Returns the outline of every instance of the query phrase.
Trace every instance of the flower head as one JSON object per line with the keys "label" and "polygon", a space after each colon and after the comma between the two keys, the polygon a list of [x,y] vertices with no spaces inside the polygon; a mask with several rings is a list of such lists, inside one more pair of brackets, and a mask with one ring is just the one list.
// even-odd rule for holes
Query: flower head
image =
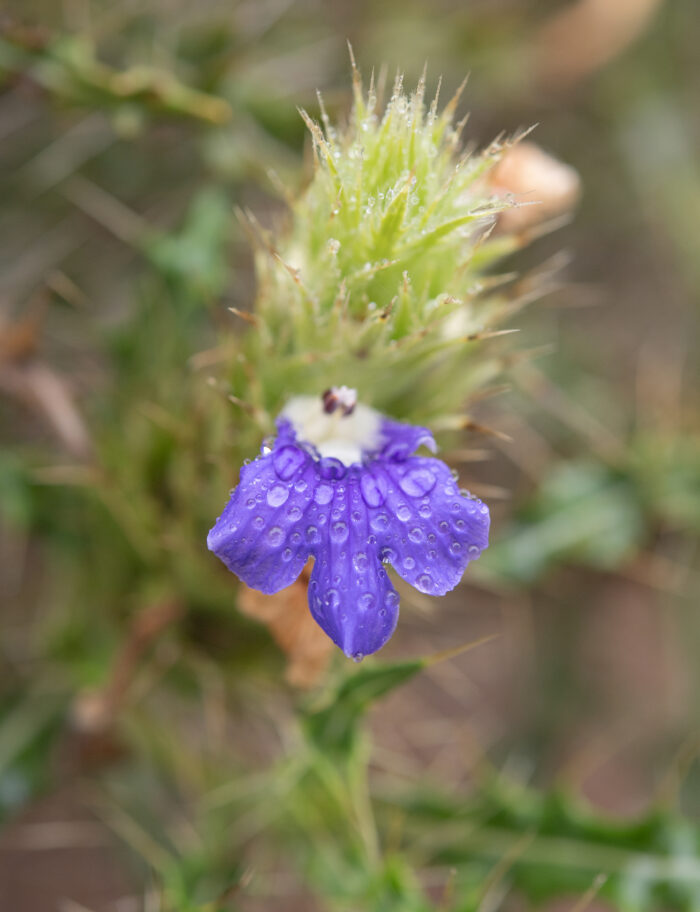
{"label": "flower head", "polygon": [[341,387],[329,390],[321,397],[294,397],[277,420],[277,438],[263,444],[261,456],[246,466],[224,512],[208,535],[208,546],[247,586],[272,594],[296,581],[310,556],[315,559],[307,593],[311,613],[323,630],[347,655],[357,660],[380,649],[392,635],[398,619],[399,597],[383,565],[391,564],[399,575],[418,590],[429,595],[443,595],[457,585],[469,561],[476,558],[488,544],[489,510],[480,500],[461,494],[447,465],[436,458],[413,455],[422,444],[435,451],[433,436],[426,428],[395,422],[357,401],[354,391]]}

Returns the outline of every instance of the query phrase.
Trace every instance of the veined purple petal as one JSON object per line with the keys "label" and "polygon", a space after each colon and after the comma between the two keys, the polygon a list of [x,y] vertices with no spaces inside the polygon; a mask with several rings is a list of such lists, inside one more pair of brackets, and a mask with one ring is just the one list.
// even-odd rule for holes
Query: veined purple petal
{"label": "veined purple petal", "polygon": [[[298,448],[299,459],[287,453],[276,471],[274,455],[288,448],[283,446],[243,467],[239,485],[234,491],[227,506],[208,535],[208,546],[246,585],[268,594],[274,593],[296,581],[313,550],[313,543],[306,530],[314,523],[316,506],[312,501],[316,486],[316,470],[312,459]],[[288,472],[293,462],[298,466],[293,473]]]}
{"label": "veined purple petal", "polygon": [[393,551],[391,563],[400,576],[420,591],[432,595],[443,595],[457,585],[470,561],[477,558],[488,545],[489,510],[480,500],[461,495],[447,465],[437,459],[413,457],[402,463],[387,464],[382,467],[392,482],[384,509],[393,517],[387,533],[387,544]]}
{"label": "veined purple petal", "polygon": [[393,421],[385,418],[382,423],[381,429],[382,443],[378,456],[379,459],[393,461],[406,459],[410,456],[422,445],[426,446],[431,452],[435,452],[437,448],[432,434],[429,429]]}
{"label": "veined purple petal", "polygon": [[481,501],[460,495],[448,466],[436,458],[412,456],[421,444],[436,449],[431,433],[426,429],[383,419],[379,448],[363,452],[363,462],[347,465],[332,456],[322,458],[314,442],[299,440],[291,422],[283,417],[277,420],[278,437],[262,446],[262,456],[242,469],[239,484],[208,537],[208,546],[244,583],[265,593],[274,593],[296,580],[310,556],[315,559],[307,596],[314,619],[347,655],[359,659],[380,649],[393,633],[398,619],[399,599],[383,565],[390,564],[410,584],[427,594],[442,595],[455,587],[470,560],[475,559],[488,544],[489,510]]}
{"label": "veined purple petal", "polygon": [[336,644],[349,656],[358,660],[379,650],[393,634],[398,618],[399,598],[378,556],[376,537],[369,527],[365,503],[360,493],[359,474],[352,474],[346,484],[337,485],[331,509],[325,547],[318,553],[309,584],[309,602],[313,617]]}

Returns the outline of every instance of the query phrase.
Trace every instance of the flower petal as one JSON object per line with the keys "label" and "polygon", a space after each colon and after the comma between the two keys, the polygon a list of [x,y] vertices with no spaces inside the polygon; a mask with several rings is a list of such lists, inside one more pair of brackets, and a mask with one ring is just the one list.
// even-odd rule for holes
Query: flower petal
{"label": "flower petal", "polygon": [[379,650],[392,635],[398,621],[399,597],[377,555],[378,540],[369,527],[367,509],[360,490],[360,474],[352,474],[345,482],[336,485],[329,520],[326,542],[319,550],[309,585],[309,603],[313,617],[334,642],[349,656],[358,660]]}
{"label": "flower petal", "polygon": [[317,486],[317,474],[312,459],[300,448],[284,443],[272,452],[243,467],[239,484],[232,494],[229,503],[208,536],[208,546],[246,585],[268,594],[277,592],[297,579],[320,537],[315,522],[310,521],[310,514],[316,520],[317,507],[313,499]]}
{"label": "flower petal", "polygon": [[413,457],[399,463],[383,463],[380,469],[387,477],[387,496],[382,508],[386,528],[381,539],[384,548],[380,556],[391,563],[402,578],[420,591],[432,595],[443,595],[457,585],[469,561],[477,558],[488,543],[489,517],[488,507],[479,500],[461,495],[447,465],[437,459]]}
{"label": "flower petal", "polygon": [[408,458],[422,445],[427,447],[431,452],[435,453],[437,448],[432,434],[428,428],[398,422],[384,418],[381,427],[381,447],[378,455],[380,459],[396,461]]}

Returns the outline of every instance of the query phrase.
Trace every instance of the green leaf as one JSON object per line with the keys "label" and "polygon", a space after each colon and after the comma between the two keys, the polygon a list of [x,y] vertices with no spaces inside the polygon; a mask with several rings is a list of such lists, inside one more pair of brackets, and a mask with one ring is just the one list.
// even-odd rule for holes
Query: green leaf
{"label": "green leaf", "polygon": [[639,545],[645,528],[643,512],[634,488],[628,481],[602,466],[588,463],[571,463],[560,466],[544,481],[534,497],[522,511],[520,519],[502,539],[494,543],[480,561],[479,570],[517,581],[529,582],[535,580],[558,562],[575,562],[600,568],[613,568]]}
{"label": "green leaf", "polygon": [[374,702],[409,680],[426,666],[425,658],[389,664],[366,665],[342,681],[328,704],[316,711],[307,713],[303,721],[308,738],[320,751],[348,756],[354,747],[358,724]]}

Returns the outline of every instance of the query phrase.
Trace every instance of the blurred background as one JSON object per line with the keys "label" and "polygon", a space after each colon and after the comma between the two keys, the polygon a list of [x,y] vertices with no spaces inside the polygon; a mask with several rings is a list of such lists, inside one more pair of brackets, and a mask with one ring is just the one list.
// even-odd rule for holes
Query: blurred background
{"label": "blurred background", "polygon": [[[220,511],[222,492],[210,479],[211,456],[225,432],[230,406],[210,392],[207,354],[223,333],[241,331],[226,308],[250,308],[255,288],[251,252],[233,207],[251,208],[265,225],[284,215],[278,185],[297,190],[308,176],[309,148],[298,106],[318,115],[317,88],[332,117],[342,117],[350,105],[349,39],[362,72],[401,69],[412,87],[427,61],[429,96],[441,74],[445,100],[470,73],[462,101],[467,140],[478,145],[537,123],[532,140],[579,172],[582,191],[577,211],[507,264],[521,274],[541,273],[546,292],[517,323],[519,349],[531,353],[513,366],[509,388],[479,405],[478,420],[510,438],[474,435],[463,479],[492,506],[492,546],[455,594],[432,602],[404,589],[402,621],[385,658],[425,655],[494,633],[496,639],[413,679],[372,710],[371,776],[379,795],[432,782],[468,796],[486,768],[548,796],[565,790],[605,821],[608,849],[619,852],[614,829],[667,811],[678,824],[664,844],[697,859],[700,806],[700,617],[700,413],[698,409],[698,308],[700,304],[700,20],[696,0],[437,0],[433,2],[313,0],[144,0],[10,0],[0,15],[0,410],[0,911],[5,912],[147,912],[160,909],[306,910],[384,908],[335,895],[339,874],[296,865],[258,806],[237,803],[261,784],[251,776],[294,754],[297,688],[318,678],[314,656],[285,656],[264,625],[236,610],[231,580],[204,549],[204,534]],[[625,906],[550,876],[545,888],[487,892],[479,909],[700,909],[698,866],[688,876],[696,892],[646,899],[630,887]],[[456,863],[448,853],[435,862],[410,862],[423,892],[439,906]],[[500,885],[521,849],[496,840],[484,874]]]}

